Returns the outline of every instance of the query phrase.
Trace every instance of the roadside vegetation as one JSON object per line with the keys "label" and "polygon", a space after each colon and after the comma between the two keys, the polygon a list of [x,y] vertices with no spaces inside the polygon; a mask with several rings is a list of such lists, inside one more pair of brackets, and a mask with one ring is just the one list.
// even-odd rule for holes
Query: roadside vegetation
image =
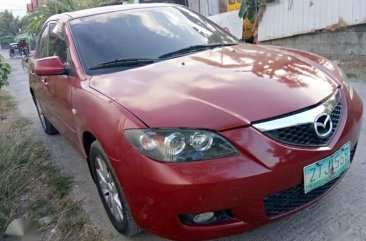
{"label": "roadside vegetation", "polygon": [[7,81],[11,70],[11,66],[7,63],[6,63],[4,58],[0,53],[0,90],[3,86],[7,86],[8,85],[8,81]]}
{"label": "roadside vegetation", "polygon": [[96,7],[113,2],[112,0],[60,0],[56,1],[47,1],[44,5],[40,6],[37,10],[32,13],[28,14],[22,18],[22,22],[24,26],[24,31],[34,35],[38,34],[45,21],[51,16],[57,14],[90,8]]}
{"label": "roadside vegetation", "polygon": [[26,37],[31,43],[35,37],[39,32],[45,21],[51,16],[56,14],[90,8],[97,7],[105,4],[109,4],[117,0],[58,0],[56,1],[47,1],[33,12],[26,15],[23,18],[15,17],[11,11],[9,10],[0,11],[0,42],[4,43],[8,43],[15,42],[19,41],[19,36]]}
{"label": "roadside vegetation", "polygon": [[19,30],[22,26],[21,21],[19,17],[14,17],[13,13],[9,10],[5,10],[5,11],[0,12],[0,41],[1,43],[6,42],[13,42],[15,37],[19,32]]}
{"label": "roadside vegetation", "polygon": [[103,239],[97,230],[88,224],[88,220],[81,206],[80,201],[76,200],[71,193],[72,185],[72,179],[61,172],[52,161],[44,145],[41,143],[32,139],[29,130],[29,120],[17,116],[16,111],[16,105],[9,95],[5,90],[0,90],[0,203],[0,234],[4,234],[10,223],[14,224],[14,220],[20,220],[27,225],[22,228],[24,232],[30,231],[26,235],[35,235],[31,240],[35,241],[42,240],[99,241]]}

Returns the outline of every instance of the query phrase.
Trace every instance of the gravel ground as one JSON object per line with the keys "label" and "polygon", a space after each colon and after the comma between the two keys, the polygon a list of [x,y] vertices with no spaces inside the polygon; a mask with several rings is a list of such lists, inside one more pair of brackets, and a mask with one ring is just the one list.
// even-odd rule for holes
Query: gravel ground
{"label": "gravel ground", "polygon": [[366,82],[366,57],[359,57],[353,56],[346,59],[336,62],[339,62],[339,66],[343,69],[346,74],[350,79],[354,79],[357,81],[361,81]]}
{"label": "gravel ground", "polygon": [[[240,240],[251,241],[258,240],[305,241],[338,240],[366,240],[366,162],[365,158],[366,146],[366,126],[364,124],[355,159],[349,171],[337,187],[317,204],[295,215],[277,222],[264,226],[254,231],[243,234],[220,239],[220,241],[233,241]],[[91,222],[101,230],[108,240],[115,241],[140,241],[144,240],[153,241],[162,239],[147,233],[143,233],[133,238],[126,238],[118,234],[111,225],[104,211],[93,182],[90,176],[86,162],[78,155],[62,136],[47,136],[42,130],[33,104],[29,93],[28,78],[21,66],[20,59],[7,60],[13,68],[8,89],[17,101],[20,114],[32,120],[32,130],[34,134],[34,138],[43,142],[52,154],[52,158],[64,171],[74,177],[74,186],[73,193],[78,199],[83,200],[83,207],[90,217]],[[352,84],[366,104],[366,82],[359,80]],[[4,49],[0,53],[5,56],[9,55]]]}

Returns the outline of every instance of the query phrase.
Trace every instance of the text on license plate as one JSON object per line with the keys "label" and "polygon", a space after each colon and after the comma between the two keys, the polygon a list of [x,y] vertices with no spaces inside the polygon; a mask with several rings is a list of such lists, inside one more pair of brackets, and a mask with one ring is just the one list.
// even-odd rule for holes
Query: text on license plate
{"label": "text on license plate", "polygon": [[340,149],[332,155],[326,158],[314,163],[304,167],[303,172],[304,170],[304,190],[305,194],[315,189],[324,185],[334,179],[340,176],[343,172],[349,168],[350,164],[351,143],[348,142]]}

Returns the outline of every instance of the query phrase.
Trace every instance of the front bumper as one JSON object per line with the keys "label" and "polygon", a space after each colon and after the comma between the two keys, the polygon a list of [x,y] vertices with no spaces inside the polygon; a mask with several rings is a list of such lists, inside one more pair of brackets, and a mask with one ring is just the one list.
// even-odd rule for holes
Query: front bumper
{"label": "front bumper", "polygon": [[[362,103],[355,91],[351,97],[348,93],[342,96],[342,100],[345,106],[339,128],[332,141],[325,147],[313,148],[305,148],[282,144],[273,140],[251,127],[241,128],[220,133],[233,143],[241,152],[240,156],[213,160],[180,164],[169,164],[152,161],[144,157],[132,148],[120,159],[129,161],[120,166],[118,160],[111,160],[125,193],[135,220],[142,229],[170,239],[179,240],[200,240],[217,238],[247,231],[294,213],[312,204],[329,191],[340,179],[334,181],[305,195],[303,193],[303,167],[331,155],[350,140],[354,152],[356,147],[362,122]],[[181,222],[178,215],[200,213],[221,210],[230,210],[233,216],[232,220],[206,225],[186,225]],[[300,202],[293,202],[294,199],[303,200]],[[292,190],[296,189],[298,194]]]}

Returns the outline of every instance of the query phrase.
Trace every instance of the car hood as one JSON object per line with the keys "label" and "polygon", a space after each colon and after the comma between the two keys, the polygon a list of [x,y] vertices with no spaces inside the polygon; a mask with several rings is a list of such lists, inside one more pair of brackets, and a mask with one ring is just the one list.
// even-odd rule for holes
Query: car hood
{"label": "car hood", "polygon": [[248,125],[252,122],[282,115],[315,105],[333,93],[339,84],[339,70],[329,61],[311,54],[294,50],[264,46],[240,44],[240,45],[209,50],[173,59],[163,61],[150,65],[129,70],[108,74],[95,76],[90,79],[90,87],[107,96],[125,107],[151,128],[171,128],[180,127],[222,130]]}

